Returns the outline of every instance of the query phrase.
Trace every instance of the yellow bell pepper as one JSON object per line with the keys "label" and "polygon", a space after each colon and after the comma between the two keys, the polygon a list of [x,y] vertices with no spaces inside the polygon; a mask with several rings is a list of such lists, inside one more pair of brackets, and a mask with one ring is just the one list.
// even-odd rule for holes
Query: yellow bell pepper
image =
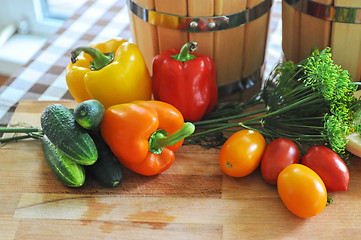
{"label": "yellow bell pepper", "polygon": [[[77,102],[81,102],[91,99],[95,99],[99,101],[107,108],[116,104],[131,102],[137,100],[150,100],[152,95],[151,83],[151,79],[142,54],[136,45],[129,42],[121,38],[116,38],[108,41],[89,45],[86,47],[80,47],[72,51],[71,63],[67,66],[66,73],[66,80],[70,93]],[[81,52],[84,52],[83,56],[79,56]]]}

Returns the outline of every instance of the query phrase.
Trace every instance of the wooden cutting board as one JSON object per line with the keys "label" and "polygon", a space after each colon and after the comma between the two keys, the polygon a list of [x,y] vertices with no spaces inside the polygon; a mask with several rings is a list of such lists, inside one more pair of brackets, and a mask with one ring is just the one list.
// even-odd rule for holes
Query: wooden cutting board
{"label": "wooden cutting board", "polygon": [[[141,176],[124,169],[125,178],[123,184],[117,188],[111,189],[101,187],[89,177],[83,187],[74,189],[63,186],[55,177],[45,162],[39,140],[26,140],[3,145],[0,150],[0,240],[13,239],[50,240],[65,239],[165,239],[169,240],[186,239],[340,239],[358,239],[361,232],[361,163],[359,158],[351,158],[350,168],[351,180],[348,191],[329,194],[336,200],[320,214],[310,219],[300,219],[287,210],[278,196],[276,187],[270,185],[262,179],[259,169],[249,176],[242,178],[234,178],[223,175],[218,165],[218,150],[214,149],[207,150],[197,146],[183,146],[176,154],[176,161],[165,173],[151,177]],[[23,123],[38,126],[41,112],[45,107],[54,102],[22,101],[18,106],[10,123]],[[76,106],[74,102],[59,102],[68,107]]]}

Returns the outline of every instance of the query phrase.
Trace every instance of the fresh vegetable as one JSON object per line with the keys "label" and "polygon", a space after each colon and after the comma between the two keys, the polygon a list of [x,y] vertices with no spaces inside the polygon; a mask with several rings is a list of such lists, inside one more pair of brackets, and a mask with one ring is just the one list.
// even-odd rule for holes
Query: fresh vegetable
{"label": "fresh vegetable", "polygon": [[174,152],[178,150],[181,146],[185,137],[193,133],[194,129],[194,125],[190,123],[185,123],[182,115],[176,108],[169,104],[158,101],[137,101],[132,103],[114,105],[106,110],[101,125],[101,133],[104,139],[112,151],[116,156],[122,165],[142,175],[154,175],[162,172],[169,168],[174,160]]}
{"label": "fresh vegetable", "polygon": [[281,199],[287,208],[294,214],[299,217],[304,218],[308,218],[316,215],[323,211],[327,203],[327,193],[326,188],[323,182],[319,176],[312,170],[304,165],[298,164],[291,164],[282,170],[278,177],[277,184],[278,192]]}
{"label": "fresh vegetable", "polygon": [[215,67],[213,60],[208,55],[196,55],[192,53],[197,47],[196,42],[191,42],[185,44],[180,51],[175,49],[168,50],[161,54],[156,56],[153,61],[153,65],[152,88],[155,99],[166,102],[176,107],[182,114],[186,121],[198,121],[213,110],[217,102],[218,96]]}
{"label": "fresh vegetable", "polygon": [[[354,132],[350,134],[347,138],[346,150],[355,155],[359,157],[361,157],[361,108],[359,108],[356,112],[354,118]],[[359,99],[361,99],[361,91],[357,91],[354,96]]]}
{"label": "fresh vegetable", "polygon": [[97,159],[97,149],[90,135],[81,127],[77,124],[71,110],[60,104],[51,104],[44,109],[41,115],[41,128],[37,127],[1,127],[0,132],[17,133],[26,133],[26,135],[15,136],[1,139],[1,142],[5,142],[22,139],[29,138],[41,139],[42,143],[42,148],[45,159],[57,178],[65,185],[71,187],[79,187],[83,185],[85,180],[85,171],[83,165],[92,165]]}
{"label": "fresh vegetable", "polygon": [[242,130],[233,134],[225,143],[222,147],[219,153],[219,162],[220,166],[224,173],[230,176],[237,177],[243,177],[248,175],[254,171],[259,165],[266,145],[266,141],[262,135],[256,131],[250,130]]}
{"label": "fresh vegetable", "polygon": [[348,141],[346,146],[346,150],[356,156],[361,157],[361,137],[357,134],[359,133],[355,132],[353,133],[352,133],[347,137]]}
{"label": "fresh vegetable", "polygon": [[[152,93],[150,75],[141,52],[135,44],[130,43],[123,39],[119,38],[115,38],[105,42],[92,44],[87,47],[80,47],[72,51],[71,63],[67,66],[66,73],[66,79],[69,90],[74,99],[79,103],[86,100],[95,99],[99,101],[107,108],[113,105],[138,100],[150,100]],[[85,52],[84,56],[79,56],[80,52]]]}
{"label": "fresh vegetable", "polygon": [[[265,80],[264,85],[260,92],[244,104],[232,105],[226,105],[217,109],[204,120],[195,123],[198,130],[204,130],[192,135],[186,140],[189,142],[202,136],[226,129],[233,129],[237,131],[237,127],[252,129],[257,128],[266,137],[272,139],[287,138],[301,146],[302,143],[313,145],[320,142],[329,144],[330,148],[342,157],[346,157],[345,148],[347,137],[353,130],[352,122],[355,111],[360,105],[361,101],[353,97],[358,83],[352,82],[347,71],[343,71],[340,67],[334,64],[331,58],[330,47],[320,52],[314,51],[310,57],[298,64],[294,64],[289,61],[281,64],[274,69],[269,78]],[[253,112],[243,110],[251,106],[258,106]]]}
{"label": "fresh vegetable", "polygon": [[75,109],[73,114],[76,121],[79,125],[85,129],[90,130],[96,130],[99,126],[101,122],[104,115],[105,108],[104,107],[99,101],[92,99],[91,100],[87,100],[76,105]]}
{"label": "fresh vegetable", "polygon": [[116,158],[102,137],[97,135],[98,134],[90,133],[96,145],[98,153],[98,158],[96,162],[92,165],[86,167],[86,171],[98,181],[102,185],[106,187],[115,187],[119,185],[123,180],[123,176],[122,167],[120,163]]}
{"label": "fresh vegetable", "polygon": [[45,134],[42,138],[42,148],[44,156],[48,164],[55,175],[64,185],[71,187],[79,187],[83,185],[85,180],[85,172],[83,166],[74,162],[74,161],[70,159],[57,148],[49,139]]}
{"label": "fresh vegetable", "polygon": [[43,134],[47,135],[49,139],[63,154],[77,163],[83,165],[90,165],[94,163],[97,159],[97,150],[95,145],[92,139],[88,133],[81,127],[77,124],[74,117],[72,113],[69,109],[64,106],[60,104],[51,104],[46,107],[43,111],[41,117],[41,125]]}
{"label": "fresh vegetable", "polygon": [[300,159],[300,153],[298,148],[296,144],[290,140],[285,138],[281,138],[273,141],[267,146],[261,160],[261,170],[263,178],[270,184],[276,184],[279,173],[286,167],[291,164],[299,163]]}
{"label": "fresh vegetable", "polygon": [[350,178],[348,169],[346,165],[342,159],[334,152],[330,149],[324,146],[312,146],[308,151],[301,161],[302,164],[310,168],[318,174],[323,181],[326,187],[327,191],[333,192],[340,191],[346,191],[348,187]]}

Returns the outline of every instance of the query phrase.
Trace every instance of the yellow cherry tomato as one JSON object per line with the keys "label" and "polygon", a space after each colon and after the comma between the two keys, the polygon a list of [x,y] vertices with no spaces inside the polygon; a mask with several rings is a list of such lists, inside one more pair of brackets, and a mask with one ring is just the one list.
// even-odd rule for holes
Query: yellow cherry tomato
{"label": "yellow cherry tomato", "polygon": [[230,176],[237,177],[243,177],[248,175],[254,171],[259,165],[264,151],[266,146],[266,142],[263,136],[259,132],[251,130],[242,130],[235,133],[225,142],[220,151],[219,156],[219,162],[220,166],[224,173]]}
{"label": "yellow cherry tomato", "polygon": [[278,177],[277,182],[278,192],[280,197],[287,208],[294,214],[299,217],[304,218],[308,218],[316,215],[320,213],[325,207],[327,203],[327,193],[326,188],[322,180],[314,171],[307,167],[303,165],[299,164],[291,164],[282,170]]}

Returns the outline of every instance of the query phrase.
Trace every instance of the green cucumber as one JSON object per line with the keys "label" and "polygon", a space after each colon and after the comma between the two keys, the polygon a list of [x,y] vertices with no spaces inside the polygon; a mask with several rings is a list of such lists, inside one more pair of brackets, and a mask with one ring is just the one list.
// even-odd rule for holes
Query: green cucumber
{"label": "green cucumber", "polygon": [[85,171],[83,166],[74,162],[61,152],[49,139],[45,134],[42,138],[42,148],[44,156],[48,164],[55,175],[64,185],[71,187],[79,187],[83,185],[85,180]]}
{"label": "green cucumber", "polygon": [[79,125],[88,130],[92,130],[98,128],[102,120],[104,115],[105,109],[102,103],[101,104],[98,100],[92,99],[77,104],[74,110],[74,115],[75,119]]}
{"label": "green cucumber", "polygon": [[115,187],[119,185],[123,181],[123,177],[122,166],[110,149],[102,137],[94,134],[91,134],[96,145],[98,152],[98,160],[94,164],[90,166],[86,166],[86,172],[88,173],[104,187]]}
{"label": "green cucumber", "polygon": [[89,165],[94,164],[98,157],[97,154],[97,150],[94,142],[88,133],[76,122],[74,117],[72,113],[69,109],[64,106],[60,104],[51,104],[44,109],[41,116],[41,125],[43,132],[56,147],[65,155],[77,163],[83,165]]}

